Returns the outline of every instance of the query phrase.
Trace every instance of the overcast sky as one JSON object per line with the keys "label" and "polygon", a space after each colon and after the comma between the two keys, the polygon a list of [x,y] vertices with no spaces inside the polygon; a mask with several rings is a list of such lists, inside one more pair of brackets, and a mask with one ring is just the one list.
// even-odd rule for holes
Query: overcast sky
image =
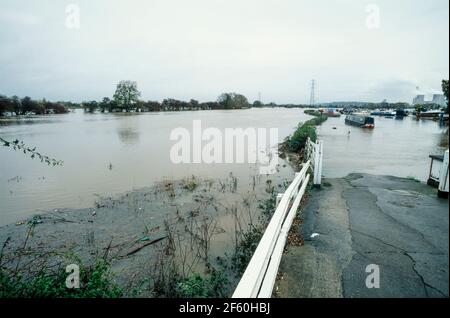
{"label": "overcast sky", "polygon": [[[78,101],[97,99],[112,95],[118,80],[136,80],[143,99],[158,100],[168,97],[187,100],[193,98],[203,101],[215,100],[220,93],[231,91],[242,93],[252,102],[261,91],[263,102],[292,103],[309,103],[311,78],[316,80],[316,102],[347,101],[411,101],[418,89],[425,94],[440,93],[441,79],[449,77],[449,0],[268,0],[89,0],[85,1],[21,0],[0,0],[0,94]],[[76,11],[66,12],[67,4],[77,4],[80,11],[80,28],[76,28]],[[365,12],[369,4],[378,4],[380,16],[378,29],[374,19],[376,11]]]}

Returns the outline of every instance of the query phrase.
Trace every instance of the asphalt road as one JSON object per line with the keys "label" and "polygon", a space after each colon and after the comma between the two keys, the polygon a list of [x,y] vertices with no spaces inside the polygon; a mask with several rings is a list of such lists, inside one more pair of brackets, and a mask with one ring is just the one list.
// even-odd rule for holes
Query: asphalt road
{"label": "asphalt road", "polygon": [[[278,297],[336,297],[362,298],[371,297],[448,297],[449,279],[448,251],[449,247],[449,205],[448,200],[437,198],[436,190],[416,181],[388,176],[378,176],[362,174],[352,174],[345,178],[324,180],[322,190],[313,190],[309,202],[300,215],[303,222],[300,231],[306,243],[300,247],[290,246],[283,257],[279,268],[283,278],[277,283]],[[379,271],[379,288],[368,288],[365,279],[374,272],[366,272],[368,265],[378,265]]]}

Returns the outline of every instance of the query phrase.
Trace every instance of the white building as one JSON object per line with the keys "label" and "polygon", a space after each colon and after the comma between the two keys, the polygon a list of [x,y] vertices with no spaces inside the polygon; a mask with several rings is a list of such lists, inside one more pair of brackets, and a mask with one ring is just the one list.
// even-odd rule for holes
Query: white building
{"label": "white building", "polygon": [[441,106],[446,106],[446,102],[445,98],[443,94],[434,94],[432,99],[432,103],[435,104],[437,104]]}
{"label": "white building", "polygon": [[421,104],[425,104],[425,95],[417,95],[413,100],[413,105]]}
{"label": "white building", "polygon": [[432,100],[425,100],[425,95],[417,95],[413,100],[413,105],[434,104],[436,104],[443,107],[446,106],[446,102],[445,98],[443,94],[435,94],[432,96]]}

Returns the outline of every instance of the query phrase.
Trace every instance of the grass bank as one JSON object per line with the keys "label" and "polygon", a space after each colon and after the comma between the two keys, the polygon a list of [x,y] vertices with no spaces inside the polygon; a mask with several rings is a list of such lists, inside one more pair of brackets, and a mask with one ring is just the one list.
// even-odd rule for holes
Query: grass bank
{"label": "grass bank", "polygon": [[314,143],[317,139],[316,126],[320,125],[328,119],[328,117],[316,111],[306,110],[304,114],[315,116],[315,118],[309,120],[304,123],[300,123],[295,131],[291,136],[287,137],[284,143],[284,147],[288,152],[298,153],[304,149],[307,139],[310,138]]}
{"label": "grass bank", "polygon": [[280,146],[280,156],[288,158],[290,163],[294,166],[295,169],[299,169],[304,160],[304,152],[306,143],[309,137],[314,143],[317,139],[316,126],[320,125],[328,119],[328,117],[315,110],[305,110],[304,113],[311,116],[315,116],[315,117],[303,123],[299,123],[298,126],[292,135],[288,136]]}

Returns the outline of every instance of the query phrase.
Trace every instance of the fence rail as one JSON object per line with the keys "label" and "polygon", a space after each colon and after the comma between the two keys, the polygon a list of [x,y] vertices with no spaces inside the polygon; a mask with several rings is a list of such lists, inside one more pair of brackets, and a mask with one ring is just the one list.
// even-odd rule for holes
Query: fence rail
{"label": "fence rail", "polygon": [[431,161],[428,180],[427,183],[429,185],[438,188],[438,196],[444,198],[448,198],[449,188],[449,149],[442,155],[430,155]]}
{"label": "fence rail", "polygon": [[323,148],[323,144],[321,141],[314,143],[308,139],[305,149],[306,162],[304,163],[300,172],[296,174],[293,181],[283,194],[278,195],[277,200],[277,206],[272,218],[245,271],[232,297],[235,298],[270,298],[272,294],[288,233],[290,229],[309,181],[310,180],[309,169],[313,167],[314,175],[314,185],[320,185]]}

